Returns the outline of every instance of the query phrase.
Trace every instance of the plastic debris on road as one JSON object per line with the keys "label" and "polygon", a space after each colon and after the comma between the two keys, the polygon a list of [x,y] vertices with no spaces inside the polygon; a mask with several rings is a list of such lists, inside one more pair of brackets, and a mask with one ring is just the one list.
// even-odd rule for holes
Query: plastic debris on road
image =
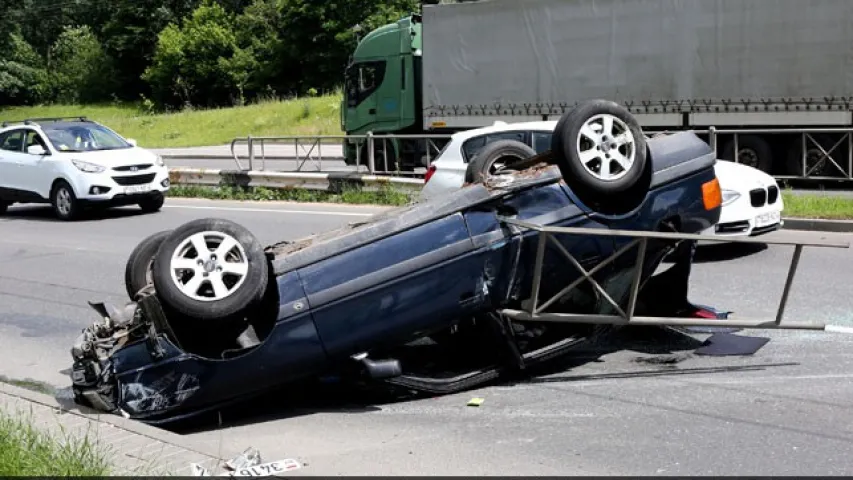
{"label": "plastic debris on road", "polygon": [[[296,470],[302,467],[301,463],[293,459],[284,459],[266,463],[262,463],[260,452],[256,449],[250,447],[237,456],[227,461],[224,466],[227,471],[219,474],[216,476],[249,477],[258,477],[275,476],[290,471]],[[192,476],[211,476],[210,472],[199,464],[191,463]]]}
{"label": "plastic debris on road", "polygon": [[478,407],[484,402],[484,398],[472,398],[467,404],[467,406],[474,406]]}

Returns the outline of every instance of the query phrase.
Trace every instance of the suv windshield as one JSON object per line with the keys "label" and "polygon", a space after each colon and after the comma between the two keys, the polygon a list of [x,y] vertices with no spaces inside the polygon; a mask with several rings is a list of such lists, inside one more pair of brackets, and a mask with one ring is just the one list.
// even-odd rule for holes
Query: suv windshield
{"label": "suv windshield", "polygon": [[110,130],[97,124],[76,124],[45,125],[43,129],[49,140],[57,151],[72,152],[78,152],[97,151],[129,148],[133,146]]}

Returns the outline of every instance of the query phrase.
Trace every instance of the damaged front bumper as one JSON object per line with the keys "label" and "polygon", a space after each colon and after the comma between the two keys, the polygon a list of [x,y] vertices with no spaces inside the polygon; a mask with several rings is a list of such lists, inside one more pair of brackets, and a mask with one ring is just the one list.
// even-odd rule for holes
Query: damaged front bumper
{"label": "damaged front bumper", "polygon": [[140,294],[137,302],[120,309],[95,302],[89,304],[102,316],[100,321],[85,329],[76,341],[71,351],[73,362],[71,375],[74,398],[77,403],[105,412],[118,414],[152,424],[176,421],[210,411],[261,393],[284,382],[313,374],[317,369],[326,368],[326,356],[309,316],[295,316],[276,323],[264,340],[242,341],[243,335],[213,354],[197,354],[185,344],[193,335],[177,335],[167,320],[152,289]]}

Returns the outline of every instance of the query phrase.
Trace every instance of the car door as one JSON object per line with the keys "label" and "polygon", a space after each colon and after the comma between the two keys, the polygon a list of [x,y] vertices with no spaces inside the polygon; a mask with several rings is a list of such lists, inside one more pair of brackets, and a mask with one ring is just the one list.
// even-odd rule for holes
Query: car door
{"label": "car door", "polygon": [[[326,245],[321,248],[340,253],[313,263],[298,270],[317,329],[328,354],[335,359],[356,351],[368,351],[379,344],[396,345],[404,338],[432,328],[475,308],[481,300],[483,261],[472,241],[463,214],[457,212],[399,231],[395,220],[372,226],[383,235],[350,233],[365,244],[343,251],[336,245]],[[405,215],[419,216],[418,207]],[[350,242],[346,238],[327,243]]]}
{"label": "car door", "polygon": [[25,129],[15,129],[6,132],[0,135],[0,187],[6,190],[8,194],[18,195],[22,191],[20,171],[20,166],[22,162],[24,143]]}
{"label": "car door", "polygon": [[[573,202],[560,182],[520,192],[502,203],[511,218],[534,224],[555,227],[568,227],[605,230],[607,226],[591,217]],[[557,247],[548,241],[543,262],[538,305],[541,306],[554,295],[576,280],[584,274],[564,256]],[[553,236],[587,273],[609,257],[613,249],[613,239],[608,236],[568,234],[559,233]],[[524,299],[531,293],[539,233],[534,231],[525,231],[521,234],[523,241],[522,258],[519,264],[521,277],[525,279],[520,293]],[[601,302],[589,281],[583,281],[565,297],[566,302],[563,308],[570,305],[573,312],[590,311],[596,308],[596,302]],[[596,281],[603,282],[611,275],[612,269],[609,265],[602,268],[592,276]]]}
{"label": "car door", "polygon": [[[51,157],[49,150],[44,138],[37,132],[31,129],[26,129],[24,139],[24,153],[21,157],[18,167],[19,183],[22,189],[33,192],[45,197],[49,195],[51,185],[55,177],[50,161]],[[41,155],[31,154],[26,150],[31,146],[39,146],[43,148],[46,153]]]}

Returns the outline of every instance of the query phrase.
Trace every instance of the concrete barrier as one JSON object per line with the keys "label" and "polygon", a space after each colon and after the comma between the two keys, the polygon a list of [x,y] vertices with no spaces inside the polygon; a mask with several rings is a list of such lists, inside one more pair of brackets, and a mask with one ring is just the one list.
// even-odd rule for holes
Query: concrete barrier
{"label": "concrete barrier", "polygon": [[424,183],[423,179],[371,175],[354,172],[288,172],[250,171],[215,169],[199,169],[179,167],[172,167],[170,171],[170,182],[175,185],[231,186],[281,188],[297,188],[335,192],[339,192],[346,187],[358,187],[367,191],[376,191],[384,186],[408,192],[420,192]]}

